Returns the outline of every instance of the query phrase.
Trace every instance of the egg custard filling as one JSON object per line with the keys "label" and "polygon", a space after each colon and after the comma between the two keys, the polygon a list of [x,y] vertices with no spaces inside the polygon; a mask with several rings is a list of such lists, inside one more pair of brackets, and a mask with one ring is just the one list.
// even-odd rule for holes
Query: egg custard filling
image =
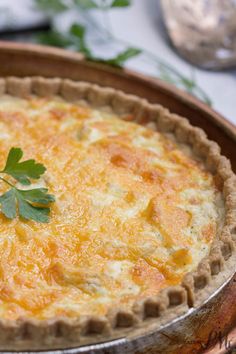
{"label": "egg custard filling", "polygon": [[[31,96],[25,99],[6,96],[2,97],[0,104],[0,170],[4,167],[9,148],[19,146],[24,152],[24,158],[32,158],[46,166],[47,172],[34,185],[40,187],[47,187],[57,200],[52,204],[49,223],[42,224],[17,217],[10,221],[0,212],[0,317],[8,319],[28,318],[49,319],[61,316],[75,318],[81,315],[105,315],[112,307],[121,305],[129,309],[135,300],[156,294],[165,287],[179,284],[186,273],[195,269],[202,258],[208,255],[213,240],[220,230],[223,217],[223,197],[213,176],[185,145],[178,144],[171,135],[165,135],[129,121],[127,116],[123,120],[114,114],[90,108],[81,103],[75,104],[69,103],[60,98],[38,98]],[[0,182],[0,194],[6,192],[6,185]]]}

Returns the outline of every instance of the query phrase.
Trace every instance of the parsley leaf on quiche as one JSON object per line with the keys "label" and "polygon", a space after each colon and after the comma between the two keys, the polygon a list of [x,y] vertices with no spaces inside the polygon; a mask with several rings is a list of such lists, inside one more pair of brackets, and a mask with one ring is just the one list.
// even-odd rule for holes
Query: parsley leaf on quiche
{"label": "parsley leaf on quiche", "polygon": [[42,174],[46,171],[46,169],[42,164],[38,163],[37,163],[32,159],[21,162],[19,162],[23,156],[23,151],[19,148],[11,148],[11,149],[8,155],[7,161],[5,167],[1,172],[0,170],[1,173],[5,173],[11,176],[24,185],[30,185],[31,183],[29,178],[35,179],[39,179]]}
{"label": "parsley leaf on quiche", "polygon": [[[33,220],[38,222],[45,223],[49,221],[49,215],[50,211],[49,204],[55,201],[55,197],[52,195],[47,193],[49,189],[45,188],[39,188],[24,190],[18,188],[4,178],[0,177],[0,179],[12,188],[0,196],[1,211],[8,219],[14,219],[17,215],[17,210],[21,218],[28,220]],[[12,148],[8,155],[6,164],[4,169],[0,172],[11,176],[24,185],[30,185],[31,183],[30,178],[34,179],[38,179],[46,170],[43,164],[37,163],[32,159],[21,162],[19,162],[23,156],[23,151],[19,148]]]}

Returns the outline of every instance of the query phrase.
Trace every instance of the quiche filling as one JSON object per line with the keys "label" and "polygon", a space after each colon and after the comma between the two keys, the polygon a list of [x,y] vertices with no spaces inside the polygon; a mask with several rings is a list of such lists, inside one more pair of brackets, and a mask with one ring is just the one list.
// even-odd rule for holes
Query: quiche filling
{"label": "quiche filling", "polygon": [[[60,316],[75,317],[82,315],[105,315],[110,308],[121,305],[129,309],[135,300],[158,293],[162,288],[180,283],[186,273],[196,268],[200,260],[209,253],[210,246],[220,229],[220,222],[223,218],[223,198],[215,179],[193,155],[188,147],[176,143],[173,137],[156,132],[127,120],[131,117],[118,117],[113,114],[87,107],[81,103],[76,104],[68,103],[59,98],[48,99],[32,97],[21,99],[3,96],[0,105],[0,170],[4,165],[9,149],[13,146],[20,146],[26,158],[33,158],[47,166],[46,174],[36,183],[40,187],[47,187],[57,200],[52,206],[49,224],[43,224],[18,218],[9,220],[0,212],[0,318],[15,319],[22,317],[48,319]],[[6,192],[6,185],[0,182],[0,194]]]}

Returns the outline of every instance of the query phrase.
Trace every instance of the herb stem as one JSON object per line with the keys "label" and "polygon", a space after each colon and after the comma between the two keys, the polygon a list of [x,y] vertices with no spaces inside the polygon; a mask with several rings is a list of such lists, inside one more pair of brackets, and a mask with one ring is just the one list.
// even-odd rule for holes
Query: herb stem
{"label": "herb stem", "polygon": [[[15,186],[5,179],[6,178],[0,177],[0,181],[1,180],[10,186],[15,189]],[[3,172],[1,171],[0,171],[1,174]]]}
{"label": "herb stem", "polygon": [[105,7],[104,9],[102,9],[103,16],[103,20],[105,24],[104,28],[106,32],[106,34],[108,38],[112,38],[112,31],[111,24],[110,20],[109,13]]}

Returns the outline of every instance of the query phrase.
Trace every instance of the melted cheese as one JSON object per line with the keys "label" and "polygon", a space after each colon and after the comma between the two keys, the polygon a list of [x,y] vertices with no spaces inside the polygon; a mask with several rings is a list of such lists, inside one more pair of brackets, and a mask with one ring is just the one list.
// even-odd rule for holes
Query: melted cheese
{"label": "melted cheese", "polygon": [[[67,103],[58,98],[46,99],[31,97],[27,99],[16,99],[7,96],[0,101],[0,169],[4,166],[8,151],[13,146],[22,147],[25,159],[33,158],[47,166],[46,175],[37,182],[37,186],[47,186],[57,200],[52,206],[50,223],[42,224],[18,219],[8,220],[0,212],[0,318],[15,319],[23,316],[42,319],[62,316],[75,317],[82,314],[105,314],[109,308],[121,304],[129,308],[135,300],[148,295],[155,295],[163,288],[180,282],[185,273],[194,269],[202,257],[208,254],[211,243],[219,227],[217,223],[222,217],[223,206],[221,193],[216,188],[213,177],[204,168],[201,162],[196,161],[171,139],[131,122],[125,122],[113,115],[79,105]],[[2,194],[7,188],[2,182],[0,188]]]}

